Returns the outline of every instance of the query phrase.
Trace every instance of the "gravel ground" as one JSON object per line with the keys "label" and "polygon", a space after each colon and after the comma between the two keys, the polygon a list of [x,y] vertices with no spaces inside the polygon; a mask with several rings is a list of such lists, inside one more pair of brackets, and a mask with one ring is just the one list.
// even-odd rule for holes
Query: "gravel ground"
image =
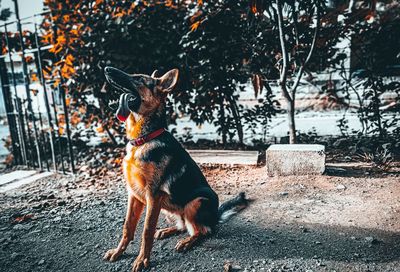
{"label": "gravel ground", "polygon": [[[161,241],[156,241],[153,248],[150,271],[225,271],[294,271],[400,271],[400,176],[397,168],[391,173],[376,174],[365,166],[344,164],[330,170],[325,176],[277,177],[267,178],[263,168],[248,167],[236,168],[208,168],[204,171],[210,183],[224,201],[241,190],[254,200],[249,208],[219,228],[217,232],[186,253],[178,253],[173,249],[176,243],[184,234]],[[129,271],[138,251],[141,226],[138,230],[137,237],[120,260],[114,263],[104,262],[101,257],[107,250],[116,246],[120,238],[125,210],[126,195],[120,173],[109,172],[104,178],[67,177],[61,176],[48,178],[6,194],[0,194],[0,271]],[[166,226],[164,219],[160,219],[159,226]]]}

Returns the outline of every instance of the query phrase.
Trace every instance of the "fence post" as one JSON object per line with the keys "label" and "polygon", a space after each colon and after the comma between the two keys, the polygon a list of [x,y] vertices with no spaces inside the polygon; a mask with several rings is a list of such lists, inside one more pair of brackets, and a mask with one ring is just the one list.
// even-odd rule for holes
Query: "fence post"
{"label": "fence post", "polygon": [[[12,149],[13,155],[16,161],[21,161],[21,157],[17,147],[18,139],[18,135],[16,131],[16,125],[15,114],[11,95],[8,75],[4,57],[0,57],[0,73],[1,83],[3,95],[6,111],[7,119],[9,126],[10,133],[12,144]],[[1,48],[3,49],[4,46],[1,40]],[[7,33],[4,34],[7,35]]]}
{"label": "fence post", "polygon": [[[16,112],[18,116],[18,131],[20,147],[20,151],[22,159],[22,163],[26,165],[27,165],[27,152],[25,142],[25,133],[23,125],[21,123],[21,112],[17,109],[19,108],[16,100],[16,98],[14,102]],[[11,49],[9,45],[8,33],[7,24],[4,25],[5,33],[5,39],[6,45],[8,49],[8,55],[10,63],[10,66],[12,77],[14,92],[14,96],[16,97],[18,96],[17,91],[17,86],[14,67],[14,64],[11,53]]]}
{"label": "fence post", "polygon": [[[32,121],[34,133],[34,142],[36,149],[38,165],[41,170],[43,169],[40,151],[39,145],[38,132],[36,124],[36,120],[32,107],[32,102],[30,92],[30,81],[27,64],[25,58],[25,47],[23,39],[23,35],[21,23],[19,13],[18,0],[13,0],[14,2],[15,11],[15,15],[17,19],[17,26],[19,34],[19,37],[21,49],[21,55],[23,72],[25,79],[25,86],[27,98],[28,106],[28,110],[29,116],[33,117],[32,118]],[[29,120],[27,120],[27,121],[29,125]]]}
{"label": "fence post", "polygon": [[45,103],[46,110],[49,128],[50,140],[50,144],[52,156],[54,171],[57,171],[57,166],[55,152],[55,146],[54,148],[55,142],[54,129],[53,125],[52,120],[47,92],[46,84],[43,73],[42,66],[41,50],[39,41],[38,37],[36,21],[34,22],[35,32],[35,40],[37,51],[37,62],[36,60],[37,69],[43,88]]}
{"label": "fence post", "polygon": [[22,153],[23,163],[26,165],[28,165],[27,155],[26,142],[26,133],[24,127],[23,117],[22,112],[20,108],[20,104],[19,99],[16,95],[16,98],[14,98],[14,103],[16,111],[18,115],[18,121],[19,137],[22,149],[21,148]]}
{"label": "fence post", "polygon": [[61,163],[62,169],[63,174],[65,174],[65,170],[63,156],[63,151],[61,145],[61,135],[59,127],[58,116],[57,110],[55,102],[54,92],[51,92],[53,104],[53,108],[55,119],[55,124],[57,128],[58,136],[58,146],[60,154]]}
{"label": "fence post", "polygon": [[[60,71],[59,69],[60,83],[58,86],[61,94],[62,104],[63,102],[63,108],[65,119],[67,136],[68,146],[70,161],[71,169],[72,173],[75,173],[74,157],[73,152],[71,137],[71,133],[69,123],[69,118],[68,109],[66,103],[66,96],[64,86],[64,80]],[[53,32],[54,41],[55,40],[57,40],[57,27],[54,22],[52,16],[50,12],[51,17]],[[57,62],[58,61],[60,60],[58,56],[58,54],[55,54]]]}

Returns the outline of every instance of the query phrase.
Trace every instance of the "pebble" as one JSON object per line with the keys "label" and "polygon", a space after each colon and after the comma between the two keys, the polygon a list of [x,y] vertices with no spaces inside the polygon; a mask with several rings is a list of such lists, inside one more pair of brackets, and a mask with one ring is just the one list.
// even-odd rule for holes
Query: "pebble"
{"label": "pebble", "polygon": [[285,191],[286,192],[280,192],[279,195],[282,196],[287,196],[289,193]]}
{"label": "pebble", "polygon": [[43,260],[42,258],[38,263],[38,265],[43,265],[45,262],[44,258]]}
{"label": "pebble", "polygon": [[12,228],[15,230],[26,230],[24,231],[31,229],[31,226],[27,224],[17,224]]}
{"label": "pebble", "polygon": [[368,243],[373,244],[377,244],[379,241],[375,238],[371,236],[367,237],[365,239]]}
{"label": "pebble", "polygon": [[346,188],[347,187],[342,184],[340,184],[336,186],[336,189],[341,190],[345,190]]}
{"label": "pebble", "polygon": [[63,206],[66,205],[66,201],[64,200],[59,200],[58,202],[57,200],[57,205],[59,206]]}
{"label": "pebble", "polygon": [[18,253],[14,252],[13,252],[10,257],[12,261],[13,259],[13,261],[19,258],[20,257],[22,256]]}

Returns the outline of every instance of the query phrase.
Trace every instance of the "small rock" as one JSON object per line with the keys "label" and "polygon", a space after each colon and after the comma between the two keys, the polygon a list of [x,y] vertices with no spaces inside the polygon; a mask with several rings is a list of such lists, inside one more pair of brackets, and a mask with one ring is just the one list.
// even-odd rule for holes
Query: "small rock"
{"label": "small rock", "polygon": [[13,230],[22,230],[26,231],[32,228],[31,227],[31,226],[27,224],[16,224],[18,225],[14,225]]}
{"label": "small rock", "polygon": [[45,262],[44,258],[43,260],[42,258],[38,263],[38,265],[43,265]]}
{"label": "small rock", "polygon": [[59,200],[58,202],[57,200],[57,205],[60,206],[65,206],[66,205],[66,201],[64,200]]}
{"label": "small rock", "polygon": [[232,264],[230,263],[225,263],[224,266],[224,272],[232,272]]}
{"label": "small rock", "polygon": [[47,194],[47,199],[55,199],[55,195],[53,194],[49,194],[48,196]]}
{"label": "small rock", "polygon": [[375,244],[380,243],[378,242],[380,241],[375,238],[371,236],[370,237],[366,237],[365,239],[368,243],[373,244]]}
{"label": "small rock", "polygon": [[21,255],[15,252],[13,252],[10,257],[10,259],[14,261],[21,257]]}
{"label": "small rock", "polygon": [[279,195],[282,196],[286,196],[290,193],[286,192],[280,192]]}
{"label": "small rock", "polygon": [[42,208],[42,204],[39,204],[32,206],[32,208],[39,211],[42,210],[43,206]]}
{"label": "small rock", "polygon": [[86,256],[85,255],[89,252],[87,251],[83,252],[81,255],[80,253],[80,257]]}
{"label": "small rock", "polygon": [[340,184],[336,186],[336,189],[339,190],[345,190],[346,188],[347,187],[342,184]]}
{"label": "small rock", "polygon": [[303,233],[306,233],[310,231],[306,228],[307,227],[302,226],[300,226],[300,230],[301,229]]}

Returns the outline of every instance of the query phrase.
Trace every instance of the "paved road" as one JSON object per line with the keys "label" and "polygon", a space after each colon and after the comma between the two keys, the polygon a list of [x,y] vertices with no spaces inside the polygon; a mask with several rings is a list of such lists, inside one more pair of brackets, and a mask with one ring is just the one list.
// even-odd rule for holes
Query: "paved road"
{"label": "paved road", "polygon": [[[320,136],[331,135],[341,135],[338,125],[338,120],[342,118],[342,114],[339,112],[326,113],[320,112],[304,112],[296,114],[296,124],[297,130],[303,133],[306,133],[314,131]],[[220,138],[214,125],[206,123],[201,126],[197,126],[191,121],[187,117],[177,120],[177,126],[170,126],[169,129],[176,128],[177,136],[185,139],[186,135],[190,132],[194,141],[201,139],[208,139],[212,140]],[[267,128],[267,136],[272,137],[283,137],[288,135],[288,122],[286,114],[279,114],[272,119]],[[255,128],[255,133],[251,130],[247,128],[245,123],[244,140],[246,144],[251,144],[254,139],[263,139],[263,128],[259,127]],[[356,115],[348,115],[347,117],[349,129],[357,130],[361,129],[361,125]]]}

